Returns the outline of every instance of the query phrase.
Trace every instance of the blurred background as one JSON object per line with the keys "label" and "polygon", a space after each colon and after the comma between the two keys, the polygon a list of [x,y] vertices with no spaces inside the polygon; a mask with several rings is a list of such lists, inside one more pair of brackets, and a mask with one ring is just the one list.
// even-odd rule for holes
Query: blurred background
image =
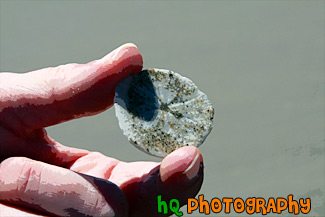
{"label": "blurred background", "polygon": [[[203,92],[207,94],[215,108],[214,128],[205,142],[200,148],[205,160],[205,179],[201,192],[206,200],[216,197],[240,197],[244,199],[248,197],[285,197],[292,193],[295,199],[311,197],[312,210],[307,216],[325,216],[325,153],[324,149],[325,101],[324,83],[325,33],[325,2],[321,0],[303,1],[247,1],[157,1],[40,1],[36,0],[14,1],[0,0],[0,70],[20,73],[50,66],[55,66],[72,62],[85,63],[100,58],[123,43],[132,42],[137,45],[144,58],[144,68],[152,67],[169,69],[179,73],[193,80]],[[62,144],[97,151],[124,161],[160,161],[160,159],[146,155],[132,146],[121,133],[113,108],[93,117],[83,118],[47,128],[50,135]],[[202,216],[198,213],[184,216]]]}

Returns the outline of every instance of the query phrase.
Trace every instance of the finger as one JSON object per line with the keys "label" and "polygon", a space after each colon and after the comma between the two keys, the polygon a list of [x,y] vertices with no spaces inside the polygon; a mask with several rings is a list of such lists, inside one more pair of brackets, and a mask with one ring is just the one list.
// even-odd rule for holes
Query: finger
{"label": "finger", "polygon": [[0,202],[6,204],[21,206],[26,208],[53,216],[128,216],[127,212],[128,208],[126,199],[122,191],[114,184],[105,180],[92,177],[76,173],[70,170],[25,158],[19,157],[7,159],[0,164]]}
{"label": "finger", "polygon": [[24,217],[44,217],[45,215],[35,212],[32,211],[21,207],[16,207],[11,205],[5,204],[1,204],[0,202],[0,216],[3,217],[11,217],[15,216]]}
{"label": "finger", "polygon": [[47,68],[23,74],[5,73],[0,73],[0,124],[15,131],[22,132],[33,130],[52,125],[75,118],[96,114],[106,109],[111,106],[113,102],[114,92],[117,83],[132,73],[140,72],[142,68],[142,57],[135,45],[129,43],[121,46],[101,59],[90,62],[86,64],[69,64],[51,68]]}
{"label": "finger", "polygon": [[[188,198],[192,198],[195,197],[201,188],[203,181],[203,159],[202,155],[198,149],[192,146],[184,147],[179,150],[174,152],[168,156],[162,161],[159,172],[159,178],[157,181],[157,195],[161,195],[161,200],[169,202],[172,199],[177,199],[182,207],[184,205],[187,203]],[[153,213],[157,212],[157,197],[155,197],[151,205],[151,209]],[[153,184],[155,180],[149,179],[144,182],[143,186]],[[169,211],[170,215],[172,213]],[[133,209],[137,211],[139,210]]]}
{"label": "finger", "polygon": [[112,171],[121,161],[118,160],[110,157],[108,157],[98,152],[89,152],[88,154],[83,156],[79,158],[75,161],[73,163],[70,167],[69,169],[78,172],[104,179],[109,179],[110,176]]}
{"label": "finger", "polygon": [[[174,198],[178,199],[181,206],[186,203],[188,198],[193,197],[199,192],[203,181],[203,159],[199,150],[192,146],[180,148],[169,155],[163,160],[160,167],[158,163],[150,162],[145,162],[125,163],[121,162],[115,166],[110,175],[109,180],[117,184],[125,193],[129,202],[130,215],[135,216],[142,216],[146,213],[146,216],[161,216],[157,212],[157,196],[162,195],[162,200],[169,201]],[[146,203],[146,207],[142,205]]]}
{"label": "finger", "polygon": [[179,182],[183,184],[186,182],[188,184],[194,179],[199,175],[199,171],[202,166],[203,162],[203,158],[201,152],[196,148],[192,146],[184,147],[179,151],[176,151],[167,156],[162,162],[160,168],[160,176],[161,180],[164,185],[170,184],[174,184],[175,182]]}
{"label": "finger", "polygon": [[0,128],[0,162],[5,159],[10,157],[17,156],[22,156],[27,157],[32,159],[67,168],[76,160],[81,157],[89,153],[89,151],[71,147],[65,146],[57,142],[48,136],[45,129],[34,130],[28,137],[22,138],[16,135],[12,132],[6,129],[2,129]]}

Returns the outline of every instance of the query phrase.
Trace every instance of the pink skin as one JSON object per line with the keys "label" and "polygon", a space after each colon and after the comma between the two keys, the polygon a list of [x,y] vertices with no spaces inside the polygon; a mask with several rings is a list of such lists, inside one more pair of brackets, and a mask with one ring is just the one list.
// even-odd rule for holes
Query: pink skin
{"label": "pink skin", "polygon": [[168,155],[161,163],[151,162],[124,162],[108,157],[96,152],[67,147],[57,142],[48,136],[43,128],[73,119],[97,114],[112,106],[115,88],[118,83],[130,74],[142,71],[142,56],[134,44],[125,44],[101,59],[85,64],[69,64],[53,68],[47,68],[23,74],[5,73],[0,73],[0,216],[33,216],[37,215],[66,216],[160,216],[157,212],[156,196],[160,194],[165,201],[174,198],[179,199],[182,205],[187,202],[187,198],[196,196],[201,186],[203,179],[203,162],[202,155],[196,147],[183,147]]}

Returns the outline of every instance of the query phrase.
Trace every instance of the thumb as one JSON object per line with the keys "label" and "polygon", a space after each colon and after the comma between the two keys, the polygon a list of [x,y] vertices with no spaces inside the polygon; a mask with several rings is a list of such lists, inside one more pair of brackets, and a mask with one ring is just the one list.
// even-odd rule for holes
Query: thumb
{"label": "thumb", "polygon": [[[186,146],[188,147],[183,147],[176,150],[164,158],[160,166],[156,167],[144,178],[136,184],[130,184],[122,189],[128,198],[130,212],[134,217],[143,216],[144,212],[148,216],[156,216],[154,217],[166,216],[165,214],[157,212],[158,202],[157,196],[161,196],[161,200],[169,202],[172,199],[177,199],[179,203],[179,207],[178,208],[186,204],[188,199],[196,196],[202,186],[203,180],[203,160],[202,155],[196,147],[192,146]],[[170,210],[168,215],[172,214]],[[142,206],[145,202],[146,206]]]}
{"label": "thumb", "polygon": [[172,185],[178,184],[183,186],[185,185],[189,185],[193,184],[194,179],[196,181],[199,176],[202,175],[199,171],[203,164],[203,158],[201,152],[196,148],[192,146],[185,146],[178,150],[173,152],[163,159],[160,168],[160,176],[161,182],[165,185],[169,186],[169,184],[174,184]]}
{"label": "thumb", "polygon": [[134,44],[129,43],[121,46],[101,59],[90,62],[86,64],[69,64],[51,68],[47,68],[23,74],[7,73],[0,73],[0,123],[20,134],[25,134],[33,130],[52,125],[72,119],[96,114],[110,107],[113,103],[115,88],[118,83],[130,74],[138,72],[142,70],[142,56]]}

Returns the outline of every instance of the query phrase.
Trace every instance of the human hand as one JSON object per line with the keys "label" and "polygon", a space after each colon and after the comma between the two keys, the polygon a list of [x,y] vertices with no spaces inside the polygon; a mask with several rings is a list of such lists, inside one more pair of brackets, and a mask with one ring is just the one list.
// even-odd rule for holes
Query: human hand
{"label": "human hand", "polygon": [[126,163],[103,155],[99,153],[68,147],[60,144],[48,136],[43,128],[73,119],[97,114],[107,109],[113,105],[114,91],[117,84],[130,74],[142,71],[142,56],[133,44],[125,44],[101,59],[85,64],[70,64],[52,68],[47,68],[24,74],[0,73],[0,216],[25,216],[36,215],[71,216],[160,216],[157,212],[157,195],[161,195],[164,200],[175,198],[179,199],[181,205],[185,204],[188,197],[194,197],[200,189],[203,179],[203,162],[201,153],[194,147],[186,147],[178,149],[163,159],[162,163],[150,162],[136,162]]}

